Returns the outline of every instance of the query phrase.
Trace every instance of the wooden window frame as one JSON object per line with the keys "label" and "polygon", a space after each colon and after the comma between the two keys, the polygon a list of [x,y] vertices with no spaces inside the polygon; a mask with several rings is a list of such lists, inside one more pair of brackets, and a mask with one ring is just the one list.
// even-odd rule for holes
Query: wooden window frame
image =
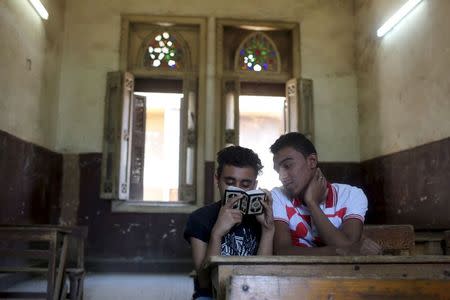
{"label": "wooden window frame", "polygon": [[[128,72],[137,77],[168,78],[177,78],[183,80],[183,93],[186,100],[190,97],[191,89],[194,80],[196,87],[196,112],[195,137],[192,137],[192,128],[187,128],[185,136],[181,139],[180,148],[180,171],[186,163],[186,156],[182,154],[182,150],[190,146],[195,148],[194,169],[194,187],[190,189],[192,202],[175,201],[171,202],[155,201],[130,200],[122,194],[123,201],[118,193],[119,184],[109,190],[105,190],[105,186],[111,185],[111,180],[118,182],[130,176],[129,165],[119,167],[120,154],[116,153],[111,157],[113,177],[108,180],[105,176],[108,169],[107,164],[102,161],[101,198],[111,198],[112,212],[166,213],[189,213],[204,205],[204,177],[205,161],[204,157],[205,115],[206,56],[206,18],[196,17],[178,17],[135,15],[122,15],[121,26],[120,54],[119,65],[121,74]],[[141,68],[129,65],[129,52],[130,27],[133,23],[152,24],[156,25],[167,24],[194,26],[198,28],[199,41],[198,50],[198,65],[196,73],[188,72],[173,72],[169,71],[157,72],[151,70],[147,72]],[[107,114],[112,110],[111,105],[106,98],[105,114],[104,158],[112,146],[118,149],[118,145],[114,146],[111,138],[112,134],[117,136],[119,122],[117,118],[125,113],[123,108],[114,114],[115,121],[107,120]],[[119,176],[119,169],[127,169],[126,173]],[[186,117],[182,115],[180,121],[187,121]],[[113,125],[113,134],[107,127]],[[186,178],[186,171],[179,177]],[[108,170],[111,172],[111,165]],[[107,98],[109,93],[107,89]]]}

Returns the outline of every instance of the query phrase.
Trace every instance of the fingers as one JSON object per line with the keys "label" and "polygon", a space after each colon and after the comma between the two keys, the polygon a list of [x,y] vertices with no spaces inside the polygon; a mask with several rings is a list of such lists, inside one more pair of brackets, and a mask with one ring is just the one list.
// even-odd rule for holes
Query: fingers
{"label": "fingers", "polygon": [[371,253],[375,255],[383,253],[382,252],[382,247],[377,243],[371,240],[368,241],[369,245],[369,249],[371,250]]}
{"label": "fingers", "polygon": [[243,215],[242,214],[240,210],[239,210],[233,209],[235,210],[230,210],[230,214],[235,224],[238,223],[242,222]]}
{"label": "fingers", "polygon": [[265,199],[267,200],[262,202],[265,203],[269,205],[269,206],[273,206],[272,205],[273,200],[272,202],[271,192],[266,189],[261,189],[266,195]]}
{"label": "fingers", "polygon": [[382,253],[382,247],[377,243],[370,239],[366,238],[365,238],[362,243],[361,250],[362,254],[369,255],[377,255]]}
{"label": "fingers", "polygon": [[223,206],[227,208],[232,208],[243,196],[244,195],[236,195],[238,196],[228,199],[225,205]]}
{"label": "fingers", "polygon": [[320,183],[325,184],[326,184],[326,179],[322,172],[320,168],[318,167],[316,171],[316,173],[317,179],[318,179]]}
{"label": "fingers", "polygon": [[272,205],[268,203],[266,202],[268,201],[262,201],[261,203],[265,210],[265,211],[269,211],[267,210],[271,211],[272,209]]}

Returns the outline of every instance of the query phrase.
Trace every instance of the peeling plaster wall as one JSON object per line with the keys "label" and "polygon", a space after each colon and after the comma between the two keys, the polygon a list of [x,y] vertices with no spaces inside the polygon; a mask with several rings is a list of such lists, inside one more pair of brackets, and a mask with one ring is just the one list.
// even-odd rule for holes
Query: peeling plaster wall
{"label": "peeling plaster wall", "polygon": [[442,0],[424,1],[394,29],[383,38],[376,38],[376,29],[406,1],[379,0],[375,1],[356,0],[357,58],[360,136],[361,144],[361,161],[411,148],[431,142],[445,139],[450,136],[450,19],[447,15],[450,11],[450,1]]}
{"label": "peeling plaster wall", "polygon": [[[67,2],[65,31],[59,106],[57,147],[58,151],[71,153],[94,152],[101,152],[105,85],[107,72],[117,70],[119,61],[120,14],[176,15],[183,16],[210,16],[220,18],[230,18],[300,22],[302,76],[314,79],[315,93],[315,117],[316,143],[322,161],[359,161],[359,146],[357,112],[356,76],[354,68],[354,30],[353,1],[284,0],[273,2],[262,2],[257,5],[250,1],[184,1],[180,0],[150,3],[143,0],[124,1],[81,0]],[[206,140],[213,139],[213,136],[207,136]],[[208,153],[211,158],[215,155]]]}
{"label": "peeling plaster wall", "polygon": [[27,0],[5,0],[0,2],[0,129],[20,138],[53,150],[56,136],[56,117],[58,102],[59,77],[61,62],[62,40],[62,34],[64,26],[64,0],[52,0],[42,1],[51,16],[47,21],[42,20]]}

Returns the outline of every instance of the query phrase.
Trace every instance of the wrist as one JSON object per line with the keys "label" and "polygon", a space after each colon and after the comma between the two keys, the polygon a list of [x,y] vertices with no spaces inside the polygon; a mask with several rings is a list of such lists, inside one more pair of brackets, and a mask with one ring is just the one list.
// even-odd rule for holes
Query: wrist
{"label": "wrist", "polygon": [[215,228],[213,228],[211,232],[210,239],[211,240],[221,240],[224,234],[220,232],[221,231]]}
{"label": "wrist", "polygon": [[262,229],[261,234],[264,235],[274,235],[275,231],[275,230],[274,226],[267,228],[269,227],[266,227],[262,226]]}
{"label": "wrist", "polygon": [[318,201],[316,201],[313,199],[309,200],[305,199],[304,201],[307,207],[310,209],[314,207],[319,207],[319,205]]}

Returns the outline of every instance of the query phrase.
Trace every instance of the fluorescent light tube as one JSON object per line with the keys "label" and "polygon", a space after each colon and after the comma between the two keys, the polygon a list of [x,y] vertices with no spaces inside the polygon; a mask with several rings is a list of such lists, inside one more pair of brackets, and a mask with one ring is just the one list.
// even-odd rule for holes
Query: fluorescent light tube
{"label": "fluorescent light tube", "polygon": [[40,1],[41,0],[29,0],[29,2],[30,2],[41,17],[42,18],[46,20],[47,20],[49,15],[47,11],[43,5]]}
{"label": "fluorescent light tube", "polygon": [[409,0],[391,17],[377,30],[377,35],[378,37],[382,37],[401,21],[404,17],[410,13],[422,0]]}

